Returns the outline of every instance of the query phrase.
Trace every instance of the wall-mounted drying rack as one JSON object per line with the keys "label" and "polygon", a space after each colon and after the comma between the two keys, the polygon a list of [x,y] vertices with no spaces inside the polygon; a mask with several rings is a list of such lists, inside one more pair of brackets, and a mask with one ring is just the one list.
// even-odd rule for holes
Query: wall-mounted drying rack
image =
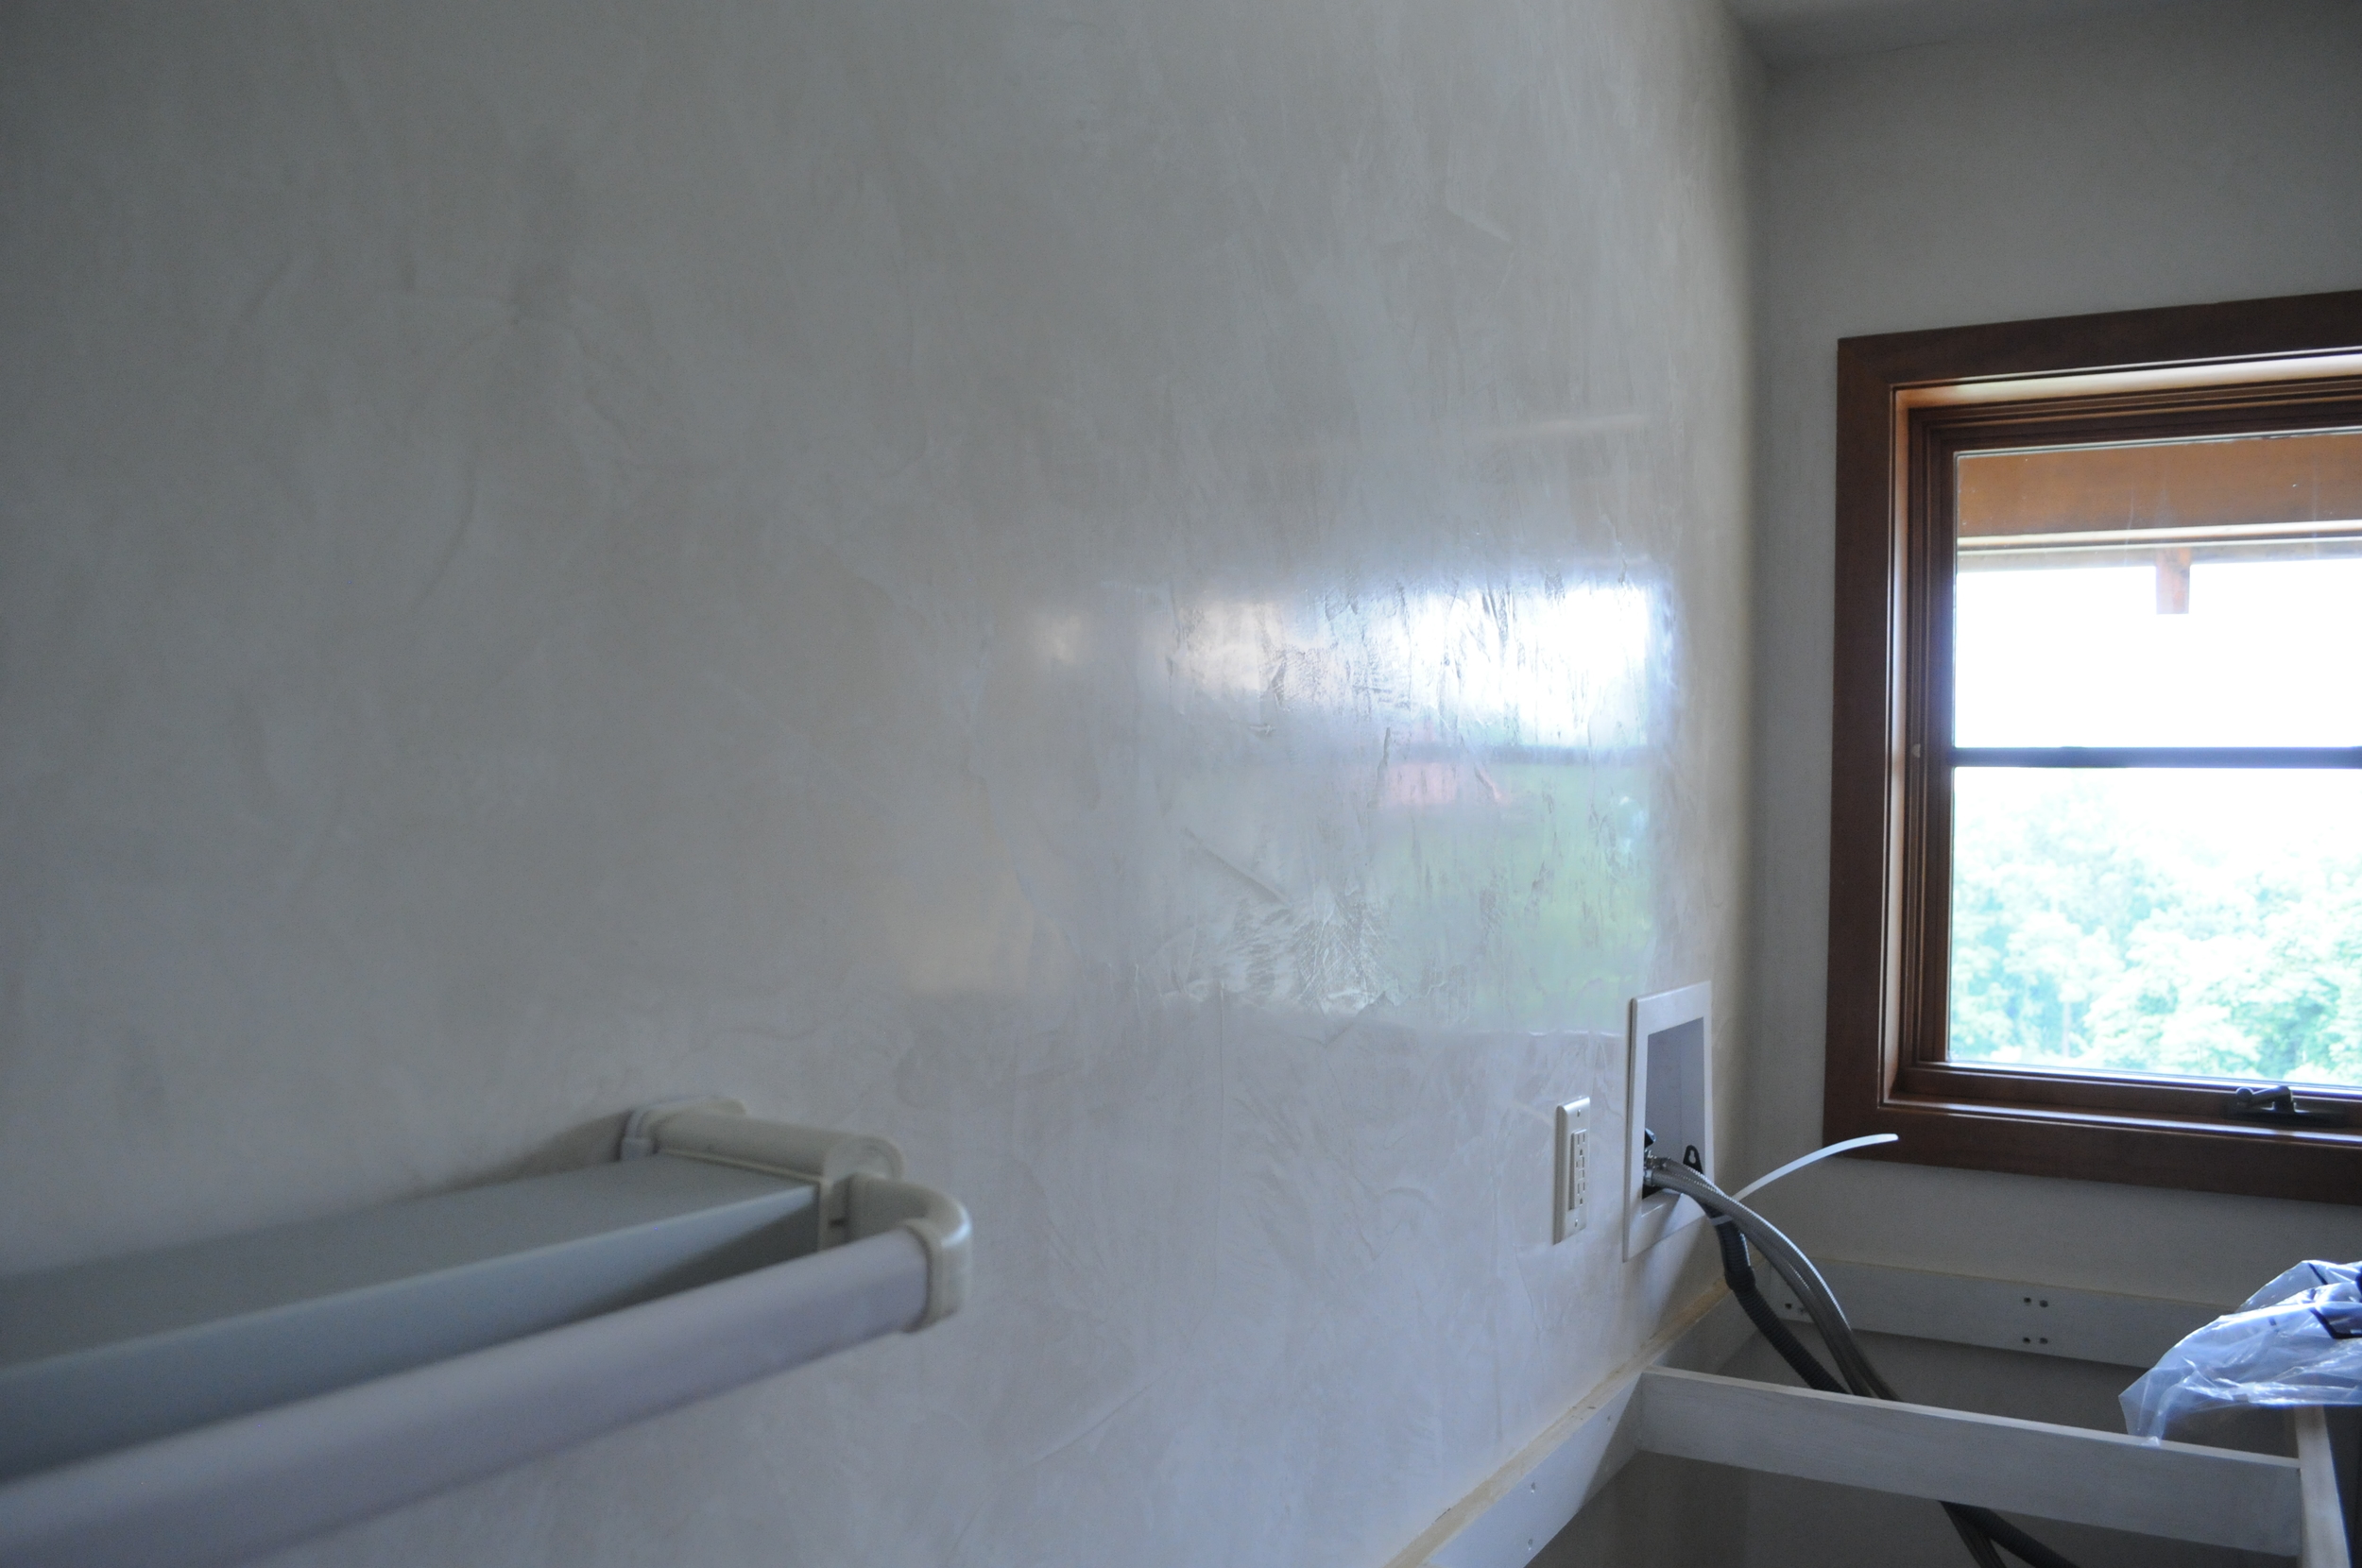
{"label": "wall-mounted drying rack", "polygon": [[966,1289],[971,1227],[958,1202],[903,1179],[900,1153],[885,1140],[757,1120],[730,1100],[649,1106],[627,1119],[616,1162],[101,1262],[0,1280],[0,1566],[189,1568],[242,1560],[881,1336],[928,1327],[959,1308]]}

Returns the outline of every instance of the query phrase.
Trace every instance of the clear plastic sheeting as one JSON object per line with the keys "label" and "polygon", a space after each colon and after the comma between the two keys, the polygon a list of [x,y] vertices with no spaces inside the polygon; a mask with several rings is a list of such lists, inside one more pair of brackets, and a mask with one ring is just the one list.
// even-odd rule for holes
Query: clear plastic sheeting
{"label": "clear plastic sheeting", "polygon": [[2362,1406],[2362,1265],[2309,1261],[2288,1270],[2251,1297],[2241,1307],[2186,1337],[2120,1396],[2127,1431],[2137,1438],[2164,1439],[2192,1417],[2240,1406]]}

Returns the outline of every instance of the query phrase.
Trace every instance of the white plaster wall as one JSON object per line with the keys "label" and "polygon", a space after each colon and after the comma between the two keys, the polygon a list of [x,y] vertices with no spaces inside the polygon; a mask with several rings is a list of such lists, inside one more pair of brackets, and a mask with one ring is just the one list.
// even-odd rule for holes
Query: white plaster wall
{"label": "white plaster wall", "polygon": [[1985,33],[2016,33],[2094,16],[2129,11],[2187,0],[1729,0],[1729,7],[1757,52],[1776,68],[1807,60],[1873,54]]}
{"label": "white plaster wall", "polygon": [[632,1103],[721,1090],[767,1114],[888,1134],[976,1215],[977,1289],[966,1314],[298,1550],[308,1563],[1379,1563],[1635,1346],[1679,1290],[1680,1247],[1626,1267],[1613,1234],[1548,1246],[1549,1105],[1590,1091],[1614,1148],[1626,997],[1713,979],[1728,1083],[1745,1028],[1750,57],[1709,0],[679,4],[488,4],[9,7],[0,16],[0,1268],[29,1269],[595,1157]]}
{"label": "white plaster wall", "polygon": [[[1813,1147],[1820,1135],[1826,927],[1835,343],[1846,335],[2362,286],[2362,9],[2344,0],[2212,0],[2110,21],[1907,50],[1777,75],[1767,100],[1762,225],[1755,883],[1758,913],[1751,1151],[1758,1169]],[[2229,1302],[2302,1256],[2362,1257],[2362,1207],[2256,1201],[1903,1166],[1833,1161],[1767,1195],[1768,1206],[1809,1246],[1852,1258]]]}

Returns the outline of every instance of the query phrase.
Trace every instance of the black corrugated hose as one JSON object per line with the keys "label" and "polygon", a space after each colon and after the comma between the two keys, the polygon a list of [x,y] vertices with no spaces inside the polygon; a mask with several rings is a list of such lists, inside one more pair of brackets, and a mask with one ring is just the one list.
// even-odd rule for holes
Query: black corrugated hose
{"label": "black corrugated hose", "polygon": [[[1808,1387],[1826,1392],[1848,1392],[1891,1400],[1896,1396],[1868,1363],[1827,1287],[1799,1249],[1756,1214],[1721,1192],[1692,1165],[1676,1179],[1657,1184],[1690,1195],[1711,1217],[1720,1250],[1726,1285],[1756,1329]],[[1819,1361],[1772,1308],[1759,1290],[1750,1258],[1746,1231],[1759,1227],[1777,1240],[1764,1250],[1785,1278],[1789,1271],[1781,1267],[1783,1251],[1792,1252],[1812,1279],[1788,1278],[1842,1365],[1858,1368],[1856,1380],[1864,1386],[1851,1389]],[[2072,1562],[1992,1510],[1946,1502],[1942,1505],[1979,1568],[2003,1568],[1994,1548],[2005,1549],[2033,1568],[2075,1568]],[[1826,1312],[1816,1311],[1816,1297],[1825,1298]]]}

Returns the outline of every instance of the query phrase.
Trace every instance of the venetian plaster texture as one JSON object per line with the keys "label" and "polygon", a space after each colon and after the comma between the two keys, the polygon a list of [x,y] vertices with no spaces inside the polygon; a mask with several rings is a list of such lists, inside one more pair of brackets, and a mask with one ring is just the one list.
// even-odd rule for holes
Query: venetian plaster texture
{"label": "venetian plaster texture", "polygon": [[[1913,49],[1778,75],[1768,97],[1762,198],[1756,837],[1756,1019],[1749,1120],[1757,1169],[1812,1148],[1820,1139],[1826,927],[1835,345],[1844,335],[2359,287],[2362,283],[2362,9],[2343,0],[2218,0],[2014,37]],[[1767,1195],[1767,1208],[1806,1244],[1844,1257],[2232,1303],[2303,1256],[2362,1257],[2362,1207],[2291,1203],[1844,1160],[1819,1167]]]}
{"label": "venetian plaster texture", "polygon": [[1740,22],[1750,42],[1775,68],[1814,60],[1874,54],[1979,34],[2019,33],[2090,17],[2148,9],[2177,0],[1729,0],[1730,9]]}
{"label": "venetian plaster texture", "polygon": [[976,1217],[973,1304],[941,1329],[877,1344],[298,1550],[304,1563],[1378,1564],[1635,1348],[1698,1273],[1686,1241],[1626,1266],[1613,1225],[1549,1246],[1550,1105],[1589,1092],[1617,1147],[1625,998],[1712,979],[1730,1112],[1742,1076],[1749,575],[1748,53],[1710,0],[1474,0],[1468,4],[487,4],[8,7],[0,22],[0,1267],[29,1269],[595,1157],[635,1102],[726,1091],[763,1114],[886,1134]]}

